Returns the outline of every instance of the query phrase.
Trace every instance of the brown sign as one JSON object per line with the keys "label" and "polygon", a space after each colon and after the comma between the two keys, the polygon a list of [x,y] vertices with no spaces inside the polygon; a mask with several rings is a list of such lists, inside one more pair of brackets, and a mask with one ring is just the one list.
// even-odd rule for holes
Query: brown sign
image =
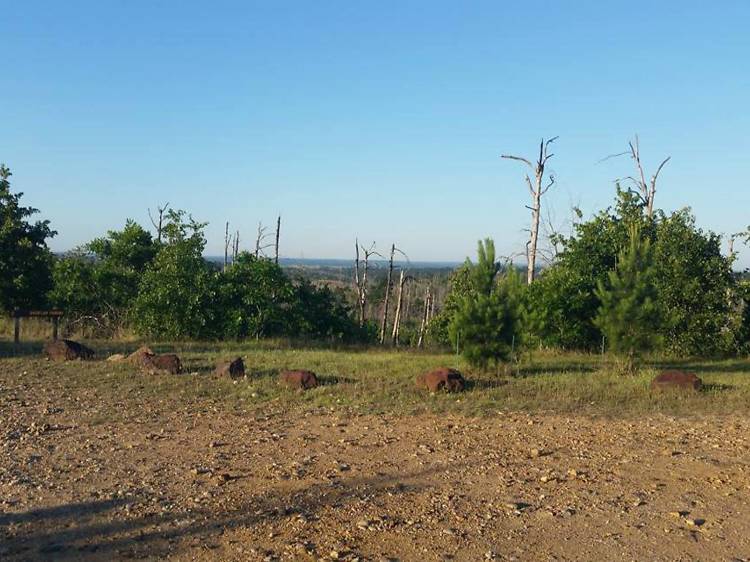
{"label": "brown sign", "polygon": [[63,310],[27,310],[17,309],[11,312],[11,317],[16,318],[36,317],[51,318],[58,318],[63,316]]}

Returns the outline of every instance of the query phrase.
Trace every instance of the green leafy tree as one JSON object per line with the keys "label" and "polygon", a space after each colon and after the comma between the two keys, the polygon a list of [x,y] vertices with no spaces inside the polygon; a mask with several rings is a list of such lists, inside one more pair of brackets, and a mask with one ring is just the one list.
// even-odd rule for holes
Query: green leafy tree
{"label": "green leafy tree", "polygon": [[222,335],[219,318],[220,289],[218,272],[205,261],[202,255],[206,243],[203,231],[205,223],[198,223],[181,211],[170,211],[164,231],[166,242],[143,274],[132,310],[132,323],[140,335],[170,339],[215,339]]}
{"label": "green leafy tree", "polygon": [[250,337],[255,338],[286,335],[289,331],[294,302],[294,287],[281,268],[271,260],[264,258],[257,258],[248,252],[241,252],[234,262],[220,278],[223,325],[222,332],[225,337],[239,339]]}
{"label": "green leafy tree", "polygon": [[66,310],[66,323],[102,336],[113,335],[126,326],[128,313],[136,297],[143,272],[152,261],[158,249],[149,232],[133,221],[128,220],[123,230],[109,231],[105,237],[101,237],[55,261],[53,269],[54,287],[50,294],[50,299],[56,306]]}
{"label": "green leafy tree", "polygon": [[655,281],[656,271],[653,261],[653,252],[650,240],[643,237],[639,225],[631,225],[628,245],[620,252],[618,262],[615,268],[609,272],[607,281],[599,281],[595,294],[600,299],[601,305],[594,322],[605,335],[610,349],[624,359],[624,370],[629,373],[634,373],[642,353],[655,349],[660,342],[659,330],[660,318]]}
{"label": "green leafy tree", "polygon": [[490,238],[478,243],[478,262],[469,268],[470,289],[461,300],[456,312],[450,323],[449,330],[451,338],[471,364],[486,369],[491,363],[498,367],[501,362],[509,359],[513,345],[519,337],[522,313],[521,306],[521,293],[523,286],[514,268],[510,267],[500,276],[501,266],[496,262],[494,243]]}
{"label": "green leafy tree", "polygon": [[317,287],[304,278],[295,283],[294,300],[294,325],[291,330],[291,336],[301,336],[319,339],[330,339],[342,341],[362,340],[366,338],[366,333],[354,320],[351,307],[347,306],[344,294],[340,291],[335,291],[327,286]]}
{"label": "green leafy tree", "polygon": [[119,231],[110,230],[105,237],[95,239],[88,244],[88,250],[96,256],[97,260],[109,266],[130,272],[136,272],[141,271],[149,265],[158,251],[158,247],[151,234],[135,221],[128,219],[123,229]]}
{"label": "green leafy tree", "polygon": [[592,350],[601,346],[602,332],[594,321],[601,304],[596,289],[600,282],[606,282],[610,271],[616,266],[619,251],[629,243],[629,225],[637,225],[643,238],[651,241],[655,263],[654,285],[659,296],[657,302],[662,320],[660,331],[665,349],[675,355],[708,355],[736,349],[734,330],[737,324],[728,321],[735,282],[731,273],[731,259],[721,255],[718,235],[697,228],[688,208],[668,215],[658,210],[652,218],[646,215],[642,200],[631,192],[618,189],[616,205],[595,215],[592,219],[575,224],[573,236],[561,239],[562,249],[555,264],[544,270],[528,293],[528,304],[530,337],[547,346]]}
{"label": "green leafy tree", "polygon": [[589,348],[600,339],[600,332],[593,320],[598,300],[593,293],[592,279],[573,268],[564,266],[558,264],[542,271],[533,284],[528,287],[526,308],[527,314],[528,338],[545,346],[561,349],[574,349]]}
{"label": "green leafy tree", "polygon": [[30,222],[29,218],[38,213],[37,209],[22,206],[19,202],[24,193],[12,193],[10,181],[11,172],[4,164],[0,164],[0,308],[7,311],[16,308],[27,308],[40,307],[46,305],[46,296],[52,285],[51,267],[52,263],[52,255],[45,242],[56,234],[49,226],[49,221]]}
{"label": "green leafy tree", "polygon": [[70,325],[80,325],[86,318],[99,315],[103,309],[99,285],[96,274],[94,261],[85,248],[78,248],[61,258],[55,259],[53,267],[53,277],[54,285],[49,297],[52,304],[65,312],[65,321]]}
{"label": "green leafy tree", "polygon": [[737,284],[737,288],[734,296],[732,313],[734,341],[735,351],[739,353],[750,353],[750,280],[746,279],[742,279]]}
{"label": "green leafy tree", "polygon": [[529,337],[549,347],[561,347],[569,349],[595,349],[601,345],[601,332],[594,322],[600,302],[595,292],[597,286],[616,265],[618,252],[628,243],[628,224],[639,224],[645,234],[653,232],[651,221],[645,217],[643,203],[636,194],[618,188],[616,206],[597,213],[591,220],[574,224],[574,234],[567,238],[562,237],[557,241],[562,245],[562,250],[555,264],[543,271],[528,292],[528,326],[531,331]]}
{"label": "green leafy tree", "polygon": [[464,298],[468,296],[472,290],[470,278],[472,263],[467,259],[464,263],[450,274],[448,281],[448,291],[440,310],[431,320],[427,329],[427,338],[429,343],[441,346],[451,346],[450,324],[458,311]]}
{"label": "green leafy tree", "polygon": [[666,350],[675,355],[716,355],[733,349],[735,334],[728,324],[731,313],[731,295],[734,291],[735,282],[732,273],[732,261],[721,253],[721,237],[713,232],[705,232],[697,227],[689,209],[684,209],[667,216],[661,215],[656,227],[654,244],[655,284],[659,297],[659,308],[663,320],[661,330]]}

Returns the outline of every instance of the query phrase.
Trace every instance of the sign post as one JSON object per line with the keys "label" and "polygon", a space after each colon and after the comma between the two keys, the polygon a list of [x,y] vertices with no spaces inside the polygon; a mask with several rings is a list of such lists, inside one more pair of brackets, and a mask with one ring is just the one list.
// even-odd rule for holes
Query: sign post
{"label": "sign post", "polygon": [[58,309],[41,311],[15,309],[11,314],[14,319],[14,344],[20,344],[20,324],[21,318],[48,318],[52,319],[53,328],[52,335],[53,340],[57,340],[58,336],[59,319],[63,316],[63,311]]}

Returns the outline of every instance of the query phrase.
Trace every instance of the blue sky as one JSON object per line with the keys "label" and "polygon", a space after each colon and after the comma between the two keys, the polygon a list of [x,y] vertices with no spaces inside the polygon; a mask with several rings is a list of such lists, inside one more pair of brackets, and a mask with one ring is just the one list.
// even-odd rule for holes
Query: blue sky
{"label": "blue sky", "polygon": [[[571,205],[579,205],[587,215],[613,202],[613,179],[633,172],[627,157],[596,163],[606,155],[624,150],[628,139],[638,132],[648,172],[667,154],[673,158],[662,173],[656,206],[669,210],[691,205],[702,227],[729,233],[750,225],[749,184],[750,2],[571,2],[157,2],[41,2],[0,0],[0,159],[14,171],[14,188],[26,192],[25,202],[39,207],[60,233],[51,244],[56,251],[69,248],[122,225],[127,217],[148,223],[147,208],[167,201],[209,223],[207,253],[221,254],[226,219],[249,246],[259,220],[270,225],[279,213],[283,216],[282,255],[290,257],[349,257],[355,236],[386,248],[393,240],[414,260],[459,260],[474,253],[477,239],[492,235],[502,255],[522,251],[529,219],[521,166],[498,157],[505,152],[532,156],[541,137],[559,135],[551,167],[559,180],[546,202],[557,228],[568,230]],[[750,266],[750,251],[744,249],[741,264]]]}

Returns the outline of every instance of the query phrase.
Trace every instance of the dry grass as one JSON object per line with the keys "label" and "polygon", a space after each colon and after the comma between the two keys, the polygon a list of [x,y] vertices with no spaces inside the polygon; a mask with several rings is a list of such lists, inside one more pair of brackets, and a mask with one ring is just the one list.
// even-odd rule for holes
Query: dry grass
{"label": "dry grass", "polygon": [[[500,377],[471,370],[461,358],[451,354],[373,349],[333,349],[292,346],[284,341],[235,344],[184,343],[157,344],[152,346],[157,352],[173,351],[181,356],[188,375],[150,377],[139,374],[130,366],[99,361],[86,363],[52,364],[38,358],[42,342],[25,343],[19,350],[7,342],[0,342],[0,380],[9,377],[24,377],[27,381],[59,385],[60,392],[97,392],[103,403],[134,400],[134,404],[153,401],[178,406],[186,401],[203,403],[208,407],[253,411],[269,407],[285,409],[342,408],[361,413],[387,412],[405,414],[428,412],[449,412],[480,416],[520,410],[526,411],[628,416],[659,412],[684,416],[703,413],[744,413],[750,410],[750,360],[653,362],[654,366],[633,377],[615,375],[605,358],[597,355],[537,353],[527,357],[513,369],[513,375]],[[416,374],[440,366],[460,368],[470,382],[468,391],[459,395],[428,395],[414,389],[413,381]],[[657,369],[666,366],[691,369],[703,378],[707,388],[701,393],[651,393],[649,383]],[[324,384],[304,394],[281,389],[276,382],[277,372],[289,368],[306,368],[317,372]],[[242,355],[248,368],[248,379],[236,382],[214,378],[210,372],[217,358]],[[88,342],[100,356],[136,349],[138,342]],[[100,411],[106,419],[106,407]]]}

